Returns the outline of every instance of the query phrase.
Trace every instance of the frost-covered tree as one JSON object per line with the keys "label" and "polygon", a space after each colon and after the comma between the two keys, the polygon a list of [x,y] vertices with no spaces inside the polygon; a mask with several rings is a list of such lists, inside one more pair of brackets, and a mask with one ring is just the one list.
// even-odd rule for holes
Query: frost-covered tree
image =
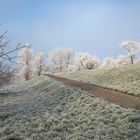
{"label": "frost-covered tree", "polygon": [[129,56],[125,55],[120,55],[116,58],[115,59],[108,56],[109,57],[105,57],[101,65],[101,68],[113,68],[118,67],[129,64],[130,63],[129,58]]}
{"label": "frost-covered tree", "polygon": [[116,58],[115,62],[118,66],[127,65],[130,63],[130,59],[128,55],[119,55],[118,58]]}
{"label": "frost-covered tree", "polygon": [[74,55],[74,53],[72,49],[71,48],[67,48],[57,47],[57,48],[49,52],[49,53],[48,57],[52,66],[53,70],[54,71],[61,72],[68,68],[68,66],[72,63]]}
{"label": "frost-covered tree", "polygon": [[34,60],[34,64],[35,74],[39,75],[38,76],[42,74],[42,73],[45,69],[45,62],[46,54],[43,52],[39,52],[35,58]]}
{"label": "frost-covered tree", "polygon": [[114,63],[114,59],[108,56],[109,57],[105,57],[102,64],[103,64],[103,66],[113,65],[111,64]]}
{"label": "frost-covered tree", "polygon": [[111,68],[116,67],[117,64],[116,63],[115,59],[108,56],[109,57],[105,57],[101,65],[101,67],[106,68]]}
{"label": "frost-covered tree", "polygon": [[133,64],[134,64],[134,60],[136,56],[136,55],[140,50],[140,45],[139,47],[138,43],[135,42],[130,40],[126,40],[128,41],[123,41],[120,45],[121,47],[127,50],[128,55],[130,58],[130,63]]}
{"label": "frost-covered tree", "polygon": [[12,69],[10,65],[6,63],[2,62],[0,62],[0,86],[1,86],[8,83],[8,81],[9,83],[11,79],[12,79],[14,71],[14,69]]}
{"label": "frost-covered tree", "polygon": [[99,59],[97,57],[93,56],[88,53],[84,53],[80,52],[76,54],[75,57],[75,64],[78,68],[79,70],[84,69],[92,69],[98,66],[99,62]]}
{"label": "frost-covered tree", "polygon": [[15,54],[16,51],[20,49],[25,47],[24,45],[20,44],[16,45],[18,46],[12,49],[11,48],[9,45],[9,40],[7,36],[7,32],[3,32],[5,33],[0,34],[0,86],[1,86],[8,83],[13,78],[15,74],[14,72],[14,68],[11,66],[14,64],[16,64],[15,59],[18,57]]}
{"label": "frost-covered tree", "polygon": [[18,53],[19,59],[18,60],[21,65],[21,70],[20,68],[21,75],[26,79],[24,80],[29,80],[29,79],[31,75],[32,70],[32,66],[33,52],[31,46],[33,45],[27,44],[25,45],[26,47],[20,50],[19,55]]}

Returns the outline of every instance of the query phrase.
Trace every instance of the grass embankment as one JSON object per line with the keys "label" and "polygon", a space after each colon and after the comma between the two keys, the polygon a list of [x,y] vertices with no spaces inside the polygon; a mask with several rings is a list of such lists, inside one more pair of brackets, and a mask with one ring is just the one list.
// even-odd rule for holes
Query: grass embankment
{"label": "grass embankment", "polygon": [[140,140],[140,112],[135,110],[131,110],[122,108],[118,106],[107,102],[98,98],[89,96],[80,90],[65,86],[58,82],[53,81],[43,77],[37,78],[28,82],[23,83],[16,86],[7,88],[9,90],[1,91],[1,94],[10,93],[5,96],[5,100],[1,100],[0,107],[0,139],[4,140],[8,138],[16,138],[26,140],[84,140],[94,140],[92,139],[101,140],[136,140]]}
{"label": "grass embankment", "polygon": [[62,74],[60,75],[70,79],[76,80],[93,84],[98,85],[100,86],[109,88],[114,89],[127,93],[127,94],[136,95],[140,96],[140,65],[132,65],[130,66],[126,66],[118,68],[106,69],[101,69],[87,70],[74,72],[65,74]]}

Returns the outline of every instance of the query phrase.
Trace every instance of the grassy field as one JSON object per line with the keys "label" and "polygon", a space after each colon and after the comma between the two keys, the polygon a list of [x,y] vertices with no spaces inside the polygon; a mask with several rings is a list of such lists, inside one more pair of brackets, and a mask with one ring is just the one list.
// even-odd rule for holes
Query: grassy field
{"label": "grassy field", "polygon": [[101,69],[87,70],[74,72],[65,74],[61,74],[61,76],[67,77],[67,78],[80,81],[89,83],[109,88],[114,89],[125,92],[125,93],[133,95],[137,95],[140,96],[140,65],[133,65],[129,66],[125,66],[120,68],[106,69]]}
{"label": "grassy field", "polygon": [[0,140],[5,140],[8,138],[16,138],[26,140],[94,140],[140,140],[140,111],[125,109],[113,104],[111,104],[101,99],[87,95],[85,92],[75,88],[65,86],[58,82],[56,82],[45,77],[40,77],[27,82],[23,82],[20,84],[16,84],[0,90]]}

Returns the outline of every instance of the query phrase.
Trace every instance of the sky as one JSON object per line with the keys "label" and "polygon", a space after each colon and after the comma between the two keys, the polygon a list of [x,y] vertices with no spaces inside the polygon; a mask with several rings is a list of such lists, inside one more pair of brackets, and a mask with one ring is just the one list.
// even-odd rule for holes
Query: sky
{"label": "sky", "polygon": [[48,52],[48,51],[57,47],[61,47],[72,48],[76,52],[88,52],[92,55],[95,55],[101,59],[107,56],[116,57],[121,54],[125,51],[118,46],[123,40],[133,40],[140,43],[140,0],[0,0],[0,33],[6,30],[8,31],[8,36],[11,41],[9,45],[14,46],[19,43],[32,43],[34,52],[43,51]]}

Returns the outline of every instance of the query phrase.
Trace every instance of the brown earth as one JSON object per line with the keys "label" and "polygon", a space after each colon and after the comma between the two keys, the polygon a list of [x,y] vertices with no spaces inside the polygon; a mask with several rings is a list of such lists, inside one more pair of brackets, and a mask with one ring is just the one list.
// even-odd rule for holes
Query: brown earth
{"label": "brown earth", "polygon": [[121,107],[128,108],[132,108],[140,110],[140,99],[138,97],[130,95],[124,94],[126,93],[121,93],[121,92],[109,89],[108,89],[101,87],[86,83],[81,82],[74,80],[72,80],[61,77],[53,75],[45,74],[47,76],[53,79],[61,82],[66,85],[71,85],[69,86],[77,87],[84,91],[88,91],[86,92],[90,94],[88,95],[99,97],[104,99],[112,103],[114,103],[121,106]]}

